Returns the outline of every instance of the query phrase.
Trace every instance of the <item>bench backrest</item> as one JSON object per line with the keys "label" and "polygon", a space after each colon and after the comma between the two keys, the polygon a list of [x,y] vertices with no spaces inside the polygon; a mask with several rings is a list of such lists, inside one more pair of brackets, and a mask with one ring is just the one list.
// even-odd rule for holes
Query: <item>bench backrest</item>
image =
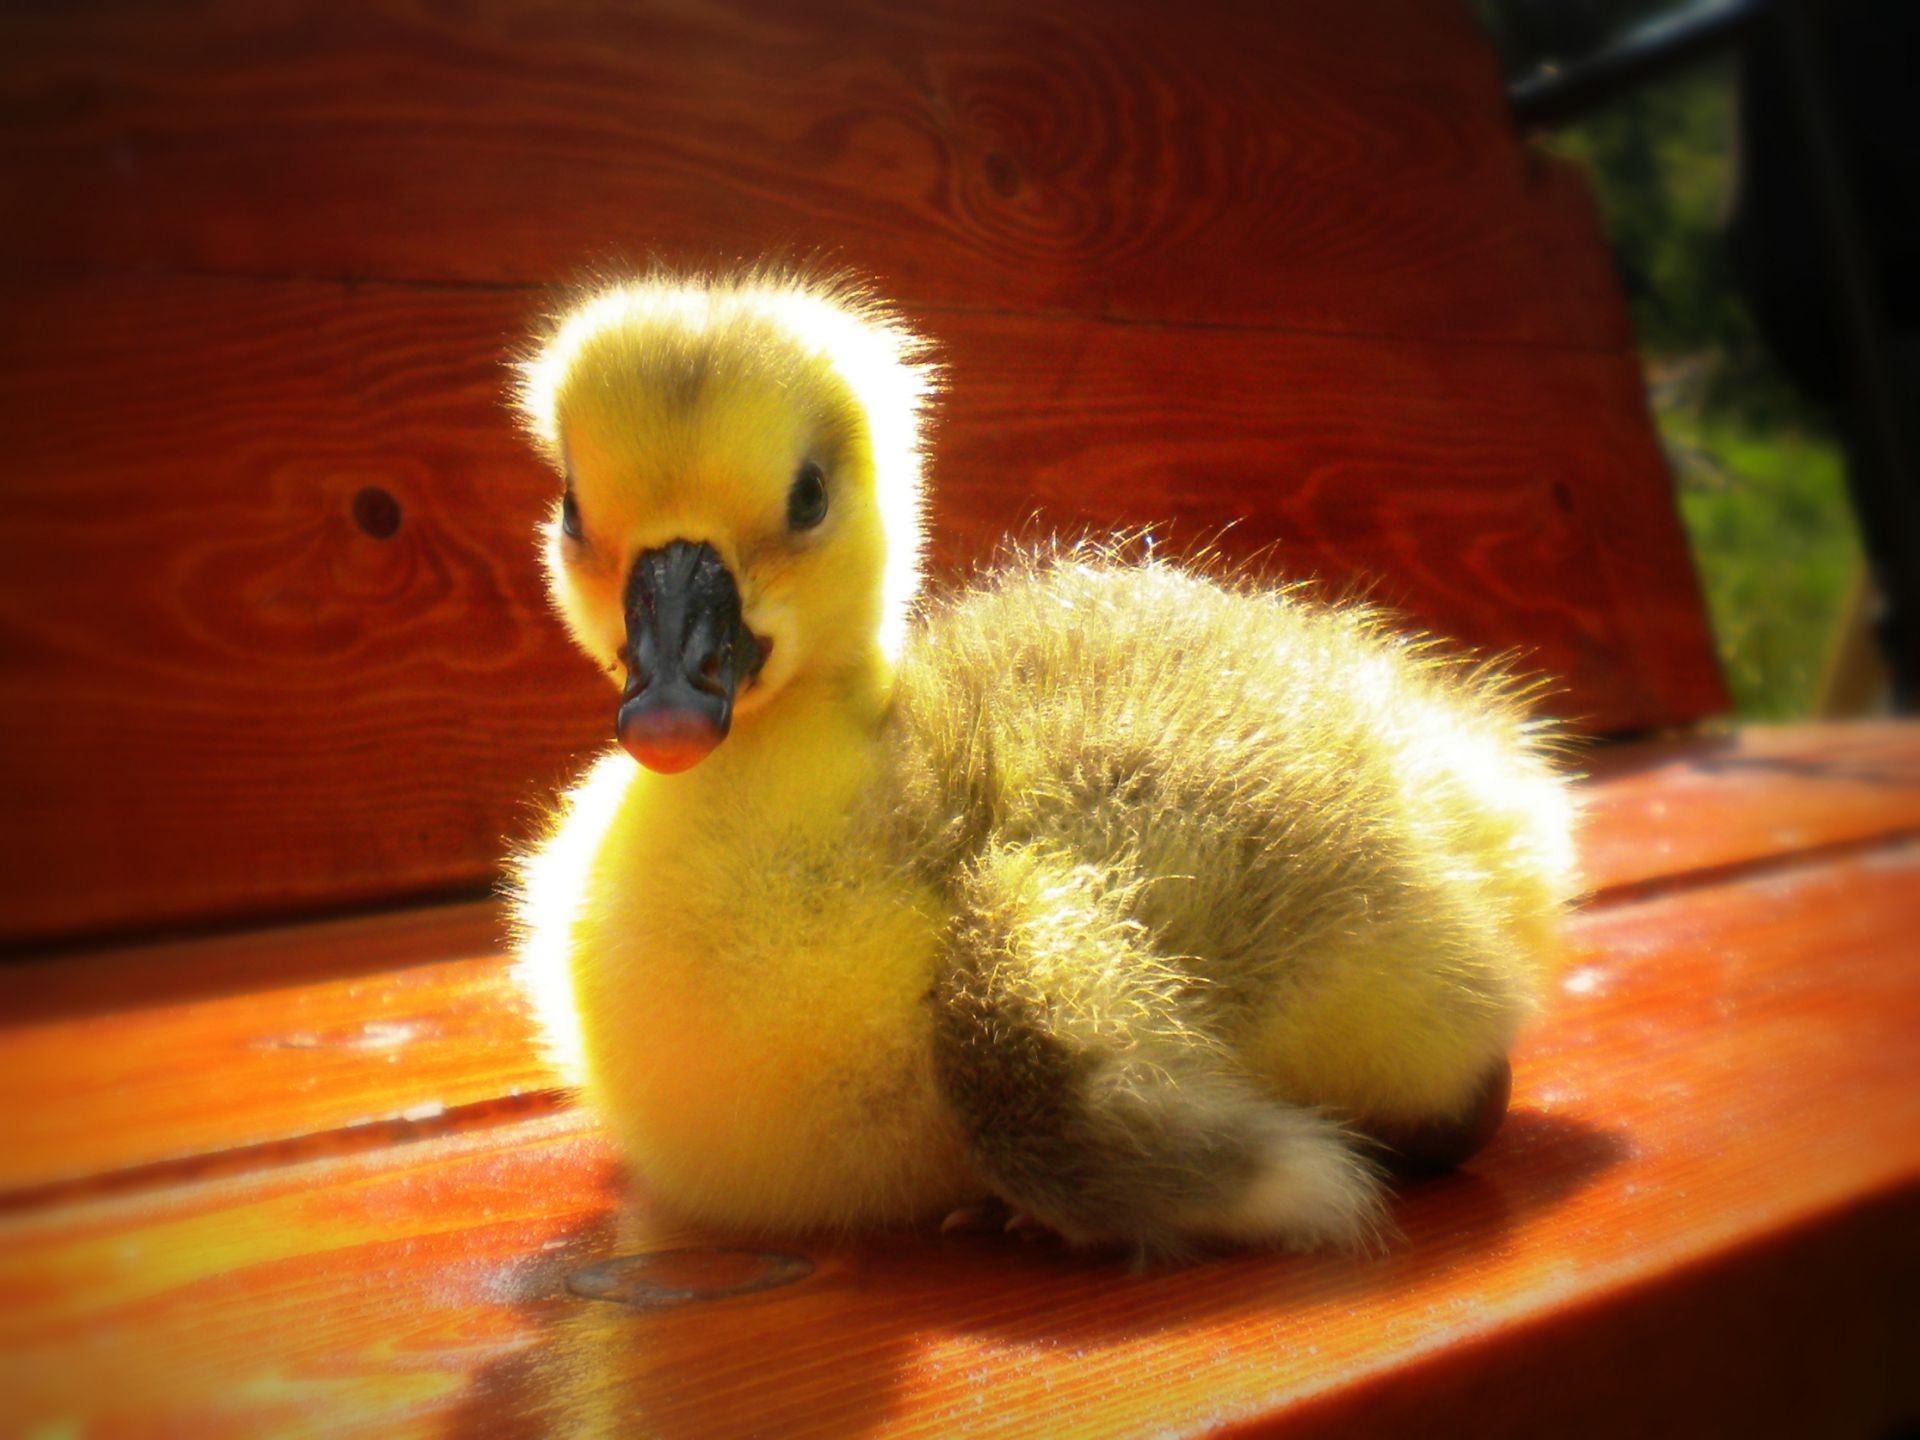
{"label": "bench backrest", "polygon": [[185,11],[117,3],[11,8],[0,20],[9,101],[0,130],[0,696],[0,943],[374,903],[481,887],[541,796],[608,739],[609,697],[545,611],[530,536],[553,483],[515,436],[503,405],[503,358],[582,263],[824,253],[865,269],[936,337],[953,372],[934,465],[938,559],[954,566],[1032,516],[1059,528],[1171,522],[1175,541],[1212,536],[1284,574],[1361,582],[1423,623],[1562,677],[1555,707],[1605,731],[1687,723],[1724,701],[1604,243],[1580,182],[1515,139],[1492,58],[1462,5],[960,0],[921,4],[723,0],[281,6],[214,0]]}

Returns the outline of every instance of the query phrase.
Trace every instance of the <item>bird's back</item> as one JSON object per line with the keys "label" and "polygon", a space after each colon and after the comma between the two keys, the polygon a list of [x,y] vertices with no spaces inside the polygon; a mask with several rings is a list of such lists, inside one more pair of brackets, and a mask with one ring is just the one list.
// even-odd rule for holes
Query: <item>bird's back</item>
{"label": "bird's back", "polygon": [[[1322,1047],[1349,1073],[1354,1027],[1396,1023],[1396,1014],[1462,1013],[1477,1027],[1494,1011],[1507,1033],[1525,1011],[1571,881],[1566,788],[1552,773],[1511,683],[1494,671],[1438,657],[1428,643],[1389,631],[1370,611],[1206,577],[1167,563],[1130,564],[1103,551],[1073,551],[1014,563],[932,613],[902,660],[896,702],[909,810],[922,816],[937,871],[984,845],[1036,845],[1105,872],[1157,950],[1194,976],[1194,1003],[1234,1048],[1288,1054],[1298,1070]],[[1320,1083],[1303,1071],[1288,1089]]]}

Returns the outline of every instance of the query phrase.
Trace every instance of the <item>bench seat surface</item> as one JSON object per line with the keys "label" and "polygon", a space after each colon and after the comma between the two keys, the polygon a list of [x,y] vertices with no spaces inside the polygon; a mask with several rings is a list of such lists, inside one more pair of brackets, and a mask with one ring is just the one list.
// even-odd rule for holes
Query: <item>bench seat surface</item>
{"label": "bench seat surface", "polygon": [[1550,1013],[1516,1055],[1516,1107],[1499,1139],[1460,1174],[1404,1187],[1394,1210],[1404,1235],[1377,1259],[1240,1255],[1144,1273],[1037,1244],[970,1236],[747,1244],[685,1229],[626,1182],[611,1146],[543,1066],[484,904],[457,905],[11,967],[0,987],[0,1432],[236,1434],[1280,1434],[1332,1423],[1366,1434],[1432,1420],[1521,1435],[1554,1418],[1775,1433],[1867,1433],[1915,1410],[1920,1223],[1920,726],[1792,728],[1610,749],[1591,757],[1584,851],[1591,888]]}

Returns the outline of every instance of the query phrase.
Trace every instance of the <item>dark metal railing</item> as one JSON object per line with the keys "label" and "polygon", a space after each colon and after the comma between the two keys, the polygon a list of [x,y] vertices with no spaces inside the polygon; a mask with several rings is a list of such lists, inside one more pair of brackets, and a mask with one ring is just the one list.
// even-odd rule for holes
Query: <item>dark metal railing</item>
{"label": "dark metal railing", "polygon": [[1561,66],[1547,66],[1509,86],[1512,114],[1523,129],[1566,125],[1681,67],[1729,52],[1766,66],[1782,97],[1789,134],[1801,166],[1822,274],[1807,279],[1830,308],[1845,375],[1836,378],[1833,396],[1848,457],[1848,483],[1865,551],[1885,607],[1875,629],[1889,666],[1896,709],[1912,710],[1920,696],[1920,469],[1920,401],[1896,357],[1897,338],[1888,320],[1879,254],[1861,215],[1857,151],[1850,150],[1837,99],[1850,77],[1837,74],[1825,33],[1834,8],[1817,0],[1709,0],[1631,30],[1598,53]]}

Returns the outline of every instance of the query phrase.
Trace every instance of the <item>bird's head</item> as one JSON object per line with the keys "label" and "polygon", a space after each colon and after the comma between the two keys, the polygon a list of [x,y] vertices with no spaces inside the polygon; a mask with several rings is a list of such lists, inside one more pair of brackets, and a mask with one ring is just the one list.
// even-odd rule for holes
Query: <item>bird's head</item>
{"label": "bird's head", "polygon": [[897,648],[917,584],[921,536],[920,415],[934,382],[915,335],[848,283],[757,273],[712,281],[655,276],[601,288],[568,310],[519,368],[518,403],[528,430],[563,482],[542,532],[550,592],[574,639],[622,686],[616,724],[620,742],[639,762],[664,773],[695,765],[726,737],[733,722],[777,705],[784,693],[869,672]]}

